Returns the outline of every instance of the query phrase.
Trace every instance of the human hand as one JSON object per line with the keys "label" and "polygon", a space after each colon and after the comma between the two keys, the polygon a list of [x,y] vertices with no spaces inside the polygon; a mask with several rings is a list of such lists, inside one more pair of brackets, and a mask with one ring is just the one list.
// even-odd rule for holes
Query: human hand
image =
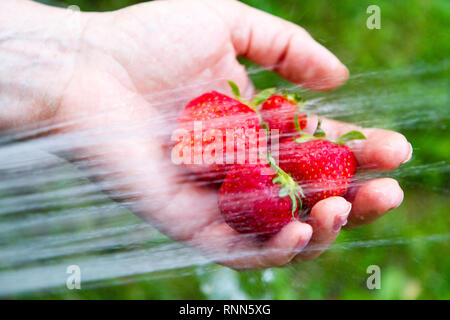
{"label": "human hand", "polygon": [[[58,94],[57,105],[53,112],[45,115],[58,128],[51,133],[66,137],[69,148],[66,153],[113,197],[122,201],[134,212],[174,239],[193,245],[215,260],[237,269],[250,269],[284,265],[290,262],[303,261],[316,257],[336,238],[349,213],[347,227],[354,227],[370,222],[401,203],[404,193],[393,179],[378,179],[367,182],[354,191],[353,206],[342,197],[334,197],[321,201],[312,208],[309,222],[294,221],[284,227],[279,233],[263,244],[251,236],[238,234],[222,221],[217,206],[217,189],[194,182],[180,182],[185,169],[170,163],[170,137],[180,110],[191,98],[212,89],[228,93],[227,80],[232,80],[238,84],[247,98],[253,95],[253,88],[244,68],[236,61],[236,56],[244,56],[253,61],[276,71],[289,80],[312,89],[325,90],[334,88],[346,80],[348,73],[346,68],[328,51],[317,43],[302,28],[234,1],[165,1],[142,4],[114,12],[81,14],[81,33],[74,50],[73,66]],[[368,139],[354,146],[355,155],[362,166],[384,170],[393,169],[409,158],[411,149],[405,138],[398,133],[382,130],[363,130]],[[347,131],[352,126],[325,119],[322,125],[327,134],[333,136]],[[308,130],[313,130],[315,120],[310,122]]]}

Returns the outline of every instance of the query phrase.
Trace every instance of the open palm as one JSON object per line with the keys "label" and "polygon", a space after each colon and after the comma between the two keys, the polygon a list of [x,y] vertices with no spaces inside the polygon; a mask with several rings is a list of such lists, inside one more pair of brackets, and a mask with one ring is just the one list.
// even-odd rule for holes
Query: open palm
{"label": "open palm", "polygon": [[[293,221],[263,245],[251,236],[238,234],[221,220],[217,206],[217,188],[188,180],[183,168],[172,163],[170,159],[170,137],[181,109],[190,99],[212,89],[229,94],[227,79],[236,82],[246,96],[251,96],[254,90],[243,66],[238,63],[235,56],[244,56],[259,64],[273,69],[289,80],[312,89],[327,90],[337,86],[346,80],[348,73],[346,68],[328,51],[317,43],[300,27],[234,1],[219,1],[168,1],[147,3],[108,13],[88,13],[83,18],[83,33],[76,56],[75,72],[65,90],[55,121],[63,124],[61,131],[68,132],[72,140],[66,143],[75,145],[70,156],[114,198],[124,202],[134,212],[150,222],[175,240],[184,241],[198,248],[215,260],[237,269],[281,266],[293,261],[304,261],[317,256],[336,238],[351,208],[351,204],[341,197],[329,198],[316,204],[307,222]],[[403,194],[396,181],[389,179],[378,179],[366,183],[356,190],[347,226],[353,227],[370,222],[401,203]],[[369,139],[355,145],[355,153],[361,165],[377,169],[393,169],[408,159],[412,150],[403,135],[394,132],[370,129],[364,131]],[[325,119],[322,127],[332,136],[350,130],[352,126]],[[308,130],[313,130],[315,120],[310,122]]]}

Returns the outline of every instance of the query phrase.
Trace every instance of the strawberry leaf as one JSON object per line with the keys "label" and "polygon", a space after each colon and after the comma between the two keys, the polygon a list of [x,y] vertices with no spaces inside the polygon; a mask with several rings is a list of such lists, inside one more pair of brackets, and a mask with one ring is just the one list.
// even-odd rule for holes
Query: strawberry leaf
{"label": "strawberry leaf", "polygon": [[[302,202],[301,198],[298,194],[297,192],[295,195],[296,199],[297,198],[299,205],[299,212],[301,212],[302,206]],[[302,190],[301,192],[303,197],[304,197]]]}
{"label": "strawberry leaf", "polygon": [[295,193],[299,193],[304,199],[305,197],[305,196],[303,192],[303,188],[302,190],[301,186],[298,186],[295,191],[297,192]]}
{"label": "strawberry leaf", "polygon": [[292,216],[295,217],[295,212],[296,212],[298,207],[297,202],[296,196],[292,193],[289,194],[292,204]]}
{"label": "strawberry leaf", "polygon": [[281,198],[286,197],[289,193],[288,189],[284,188],[281,188],[279,192],[279,197]]}
{"label": "strawberry leaf", "polygon": [[286,94],[285,97],[289,100],[293,101],[297,104],[303,101],[303,97],[298,93],[289,93],[291,94]]}
{"label": "strawberry leaf", "polygon": [[230,86],[233,94],[236,98],[240,98],[240,90],[236,83],[235,83],[232,81],[228,81],[228,83]]}
{"label": "strawberry leaf", "polygon": [[300,137],[293,137],[294,141],[298,143],[302,143],[317,139],[317,137],[307,133],[302,133]]}
{"label": "strawberry leaf", "polygon": [[295,128],[296,128],[298,132],[302,132],[302,130],[300,126],[298,116],[298,112],[296,112],[294,116],[294,122]]}
{"label": "strawberry leaf", "polygon": [[254,106],[258,106],[259,105],[269,98],[272,95],[276,92],[276,88],[268,88],[266,89],[261,91],[257,94],[255,96],[252,101],[252,103]]}
{"label": "strawberry leaf", "polygon": [[359,131],[353,130],[354,131],[350,131],[340,136],[336,141],[336,143],[344,145],[342,144],[344,144],[349,141],[354,140],[362,140],[367,138]]}

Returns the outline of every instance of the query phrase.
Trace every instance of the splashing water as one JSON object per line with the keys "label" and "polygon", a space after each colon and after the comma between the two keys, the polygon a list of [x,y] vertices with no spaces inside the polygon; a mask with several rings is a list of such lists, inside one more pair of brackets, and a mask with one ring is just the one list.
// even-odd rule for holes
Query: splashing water
{"label": "splashing water", "polygon": [[[105,181],[101,179],[95,185],[88,178],[121,173],[104,166],[98,166],[97,158],[81,156],[69,162],[55,155],[65,155],[72,150],[94,146],[135,133],[122,127],[112,131],[108,136],[98,135],[103,129],[58,133],[49,135],[43,134],[56,128],[53,124],[40,129],[28,128],[0,133],[0,297],[65,286],[68,266],[77,264],[82,271],[83,285],[92,286],[112,285],[105,279],[120,282],[138,281],[131,276],[163,277],[162,272],[175,270],[171,276],[179,276],[181,268],[196,267],[188,270],[214,272],[215,268],[210,262],[230,257],[228,253],[212,251],[207,256],[190,247],[190,243],[175,242],[157,230],[158,223],[153,226],[132,214],[126,207],[134,208],[134,193],[120,188],[123,183],[138,184],[151,178],[145,177]],[[448,122],[448,79],[442,76],[448,69],[448,60],[440,64],[416,66],[408,70],[368,72],[352,76],[344,88],[328,93],[310,92],[296,86],[286,86],[287,91],[301,92],[308,100],[306,107],[309,112],[354,123],[366,127],[380,127],[404,132],[438,126],[444,133]],[[422,180],[416,178],[436,175],[448,178],[450,166],[446,157],[432,162],[419,163],[413,159],[409,164],[391,172],[364,171],[358,174],[358,181],[363,182],[377,177],[390,176],[411,187],[421,187]],[[328,251],[351,250],[362,248],[400,246],[413,243],[449,243],[450,233],[444,232],[412,237],[364,238],[339,241],[330,247]],[[135,128],[143,128],[161,120],[175,120],[178,115],[168,114],[162,119],[141,120]],[[117,189],[121,189],[113,196],[123,200],[120,204],[112,201],[102,190]],[[448,197],[448,185],[434,187],[434,192]],[[166,136],[173,128],[166,128],[155,135]],[[157,199],[149,197],[146,201],[157,208]],[[251,75],[261,73],[264,69],[249,69]],[[224,239],[209,239],[208,247],[215,247],[214,242]],[[222,271],[216,277],[227,279],[227,273]],[[149,190],[149,195],[170,190]],[[214,291],[209,285],[203,285],[205,292]],[[239,256],[251,255],[253,252],[239,252]],[[245,297],[245,293],[239,292],[233,296]],[[268,281],[270,273],[262,277]],[[180,102],[175,97],[171,103]],[[168,157],[166,166],[171,165]]]}

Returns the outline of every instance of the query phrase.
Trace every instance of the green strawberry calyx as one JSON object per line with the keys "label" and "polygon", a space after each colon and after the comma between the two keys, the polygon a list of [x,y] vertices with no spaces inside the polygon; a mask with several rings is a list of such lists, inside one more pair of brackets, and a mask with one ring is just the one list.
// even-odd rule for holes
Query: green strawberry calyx
{"label": "green strawberry calyx", "polygon": [[272,87],[262,90],[255,95],[251,101],[248,101],[242,98],[241,95],[240,90],[236,83],[230,80],[228,82],[235,99],[246,105],[253,110],[258,113],[258,107],[273,95],[278,94],[284,97],[288,100],[293,101],[297,106],[297,111],[295,115],[295,124],[298,129],[300,128],[298,120],[298,113],[302,112],[305,102],[300,94],[296,93],[290,93],[285,90],[279,91],[276,88]]}
{"label": "green strawberry calyx", "polygon": [[261,91],[257,94],[255,96],[251,101],[246,100],[241,97],[240,89],[239,88],[235,82],[229,80],[228,83],[235,99],[246,105],[253,110],[258,113],[258,106],[266,100],[273,94],[276,92],[276,88],[269,88]]}
{"label": "green strawberry calyx", "polygon": [[344,145],[348,142],[354,140],[362,140],[367,139],[362,132],[356,130],[352,130],[348,132],[343,134],[335,140],[326,138],[326,134],[321,127],[322,120],[320,117],[317,128],[313,135],[305,132],[299,131],[300,136],[296,137],[293,137],[294,141],[298,143],[304,143],[313,140],[327,140],[339,145]]}
{"label": "green strawberry calyx", "polygon": [[295,218],[295,213],[298,212],[300,216],[302,206],[302,202],[301,197],[305,197],[302,189],[291,176],[279,167],[269,152],[268,155],[268,161],[271,167],[276,171],[276,175],[272,182],[280,185],[281,187],[278,196],[282,198],[289,196],[292,203],[292,208],[291,213],[293,218]]}
{"label": "green strawberry calyx", "polygon": [[271,96],[276,93],[276,88],[267,88],[257,93],[252,100],[251,103],[256,107],[265,102]]}
{"label": "green strawberry calyx", "polygon": [[235,99],[242,103],[246,105],[251,109],[256,112],[257,112],[257,106],[253,104],[253,103],[242,98],[241,95],[240,90],[236,83],[230,80],[229,79],[228,83],[230,87],[232,92]]}
{"label": "green strawberry calyx", "polygon": [[[270,166],[275,170],[276,175],[272,182],[279,184],[281,188],[278,195],[281,198],[289,196],[292,203],[292,207],[291,214],[294,219],[297,211],[300,215],[302,207],[302,202],[301,197],[305,197],[302,189],[291,176],[279,167],[274,159],[271,155],[268,149],[266,156]],[[266,132],[266,137],[269,137],[269,125],[263,121],[258,108],[264,102],[273,95],[277,93],[277,88],[268,88],[263,90],[256,94],[254,98],[249,102],[241,97],[239,87],[232,81],[228,81],[235,99],[246,105],[258,114],[258,118],[262,127]],[[300,127],[298,121],[298,114],[302,109],[304,105],[302,97],[296,93],[291,94],[286,92],[278,93],[287,99],[295,102],[298,107],[295,117],[296,121],[296,126]]]}
{"label": "green strawberry calyx", "polygon": [[295,92],[290,94],[287,90],[277,91],[276,88],[269,88],[259,92],[251,102],[257,107],[264,102],[273,95],[277,94],[282,96],[288,100],[293,102],[297,105],[297,109],[294,116],[294,124],[297,130],[301,131],[298,115],[303,112],[306,101],[304,101],[302,96],[298,93]]}
{"label": "green strawberry calyx", "polygon": [[276,88],[272,87],[263,90],[257,93],[252,100],[251,103],[254,107],[257,107],[263,103],[272,96],[275,95],[280,95],[296,104],[300,107],[303,107],[303,100],[302,96],[297,93],[289,93],[285,90],[279,91]]}

